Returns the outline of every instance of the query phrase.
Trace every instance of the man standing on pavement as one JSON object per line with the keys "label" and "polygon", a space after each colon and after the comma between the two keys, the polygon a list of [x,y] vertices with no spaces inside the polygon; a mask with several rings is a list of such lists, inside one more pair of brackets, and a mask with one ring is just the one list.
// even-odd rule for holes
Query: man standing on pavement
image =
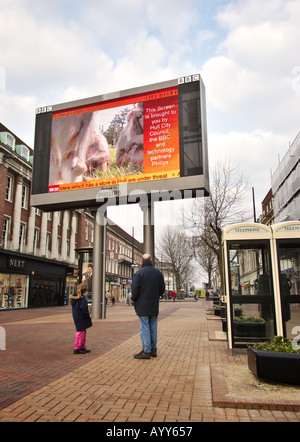
{"label": "man standing on pavement", "polygon": [[137,359],[150,359],[150,356],[155,357],[157,356],[157,319],[159,312],[159,298],[165,291],[165,285],[163,276],[161,272],[153,266],[152,259],[148,253],[143,256],[143,264],[141,269],[134,275],[132,283],[132,295],[131,299],[134,303],[135,310],[140,320],[140,333],[142,344],[142,351],[133,357]]}

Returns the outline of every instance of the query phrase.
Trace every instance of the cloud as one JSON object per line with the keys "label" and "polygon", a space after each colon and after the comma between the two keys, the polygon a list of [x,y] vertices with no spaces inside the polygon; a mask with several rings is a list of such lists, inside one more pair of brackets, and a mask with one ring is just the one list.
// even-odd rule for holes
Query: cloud
{"label": "cloud", "polygon": [[299,89],[294,87],[296,81],[293,73],[299,64],[298,53],[298,43],[300,39],[300,30],[299,26],[300,2],[275,0],[271,2],[259,2],[255,0],[244,0],[228,5],[217,17],[218,22],[229,30],[228,34],[219,46],[217,55],[207,60],[202,67],[201,72],[206,86],[209,118],[212,130],[230,131],[239,128],[250,132],[258,128],[276,133],[288,132],[295,136],[298,130],[300,106]]}
{"label": "cloud", "polygon": [[[36,97],[37,106],[54,104],[120,90],[177,77],[176,68],[169,67],[170,55],[163,42],[157,36],[149,34],[142,19],[142,1],[132,0],[126,3],[118,1],[106,2],[99,8],[99,2],[89,1],[82,10],[83,16],[78,19],[74,13],[81,3],[64,0],[59,2],[54,0],[43,9],[38,1],[32,0],[14,0],[1,3],[0,27],[1,72],[5,74],[5,87],[9,97]],[[12,127],[13,117],[5,115],[6,124]],[[116,44],[120,49],[115,57],[114,48]],[[67,7],[73,7],[70,14]],[[32,128],[35,123],[32,118]],[[28,116],[24,117],[28,121]]]}
{"label": "cloud", "polygon": [[285,74],[293,66],[299,61],[298,56],[298,43],[300,35],[299,23],[296,23],[293,16],[288,21],[272,22],[268,21],[253,25],[241,25],[230,32],[227,38],[221,46],[224,49],[228,56],[238,61],[240,64],[249,69],[254,69],[271,77],[278,77]]}
{"label": "cloud", "polygon": [[[66,84],[68,80],[77,81],[89,65],[92,70],[94,66],[93,58],[96,54],[92,51],[87,55],[84,36],[78,33],[77,39],[75,33],[66,27],[61,27],[55,23],[47,24],[39,21],[22,9],[18,9],[1,14],[0,23],[2,59],[7,72],[7,87],[16,91],[40,93],[42,88],[48,86],[48,94],[51,93],[51,88],[59,81]],[[4,43],[9,40],[9,44]]]}
{"label": "cloud", "polygon": [[13,132],[27,144],[31,147],[33,147],[34,131],[35,110],[38,106],[37,98],[34,96],[13,94],[6,91],[0,91],[0,109],[1,123]]}
{"label": "cloud", "polygon": [[219,160],[226,161],[230,160],[232,166],[238,168],[248,180],[249,189],[254,186],[257,199],[257,213],[259,214],[261,210],[261,203],[271,186],[271,173],[275,172],[280,158],[282,159],[289,146],[289,142],[294,141],[287,136],[289,135],[264,131],[257,129],[250,133],[234,131],[227,133],[210,133],[208,140],[208,145],[210,166],[213,167]]}
{"label": "cloud", "polygon": [[217,13],[216,18],[219,25],[228,30],[232,30],[242,25],[252,26],[257,24],[258,22],[271,21],[280,21],[284,19],[289,18],[291,9],[292,11],[295,5],[297,7],[298,0],[271,0],[263,2],[256,0],[239,0],[237,1],[233,1],[226,5]]}
{"label": "cloud", "polygon": [[0,0],[0,120],[33,147],[34,109],[39,106],[73,100],[162,81],[201,71],[206,88],[210,158],[213,162],[214,155],[232,154],[237,163],[257,172],[257,177],[267,190],[273,158],[286,149],[299,130],[300,94],[298,46],[300,39],[300,4],[298,0],[234,0],[230,2],[222,0],[189,0],[185,2],[170,0],[145,2],[141,0],[112,0],[108,2],[96,0],[53,0],[47,3],[36,0]]}
{"label": "cloud", "polygon": [[[187,43],[181,43],[181,36],[186,35],[193,15],[179,1],[175,12],[173,2],[166,2],[159,10],[145,4],[139,0],[132,0],[125,2],[114,0],[100,4],[93,0],[84,3],[84,9],[79,1],[64,0],[60,2],[54,0],[43,9],[36,0],[13,0],[0,6],[0,48],[3,66],[7,74],[7,87],[11,92],[38,95],[42,104],[52,104],[65,99],[75,99],[139,85],[161,81],[187,74],[190,63],[182,64],[182,57],[186,53],[191,53],[191,49]],[[171,42],[174,46],[171,51],[168,46]],[[177,15],[180,10],[185,16]]]}
{"label": "cloud", "polygon": [[198,23],[198,17],[195,13],[195,1],[189,0],[183,2],[180,0],[164,0],[163,2],[159,0],[153,0],[147,4],[147,15],[150,25],[161,35],[162,41],[166,42],[167,46],[172,47],[176,46],[189,36],[192,28]]}

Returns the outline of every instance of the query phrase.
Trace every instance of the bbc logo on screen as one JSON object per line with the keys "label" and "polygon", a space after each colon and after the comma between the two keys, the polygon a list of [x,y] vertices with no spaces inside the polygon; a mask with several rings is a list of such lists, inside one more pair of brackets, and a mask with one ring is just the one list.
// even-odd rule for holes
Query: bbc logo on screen
{"label": "bbc logo on screen", "polygon": [[178,79],[178,84],[190,83],[190,82],[194,81],[198,81],[200,80],[200,76],[199,74],[195,74],[195,75],[184,77]]}

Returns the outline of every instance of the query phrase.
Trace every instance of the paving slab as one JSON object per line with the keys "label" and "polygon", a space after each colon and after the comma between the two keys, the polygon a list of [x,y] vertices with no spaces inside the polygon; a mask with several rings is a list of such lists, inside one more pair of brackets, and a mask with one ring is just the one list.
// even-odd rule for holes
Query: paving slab
{"label": "paving slab", "polygon": [[132,307],[119,304],[107,307],[107,319],[93,321],[93,327],[87,331],[87,347],[91,349],[91,354],[77,355],[72,354],[75,333],[70,306],[29,310],[0,312],[0,325],[5,328],[7,341],[6,350],[0,352],[0,422],[46,422],[173,423],[190,424],[202,422],[279,422],[300,421],[300,401],[272,400],[265,396],[262,401],[248,401],[229,392],[226,383],[223,368],[228,366],[245,368],[247,361],[246,351],[241,349],[230,351],[222,333],[220,321],[208,319],[206,311],[211,302],[204,300],[185,302],[161,303],[158,327],[158,357],[147,360],[136,360],[132,356],[142,349],[139,334],[139,321]]}

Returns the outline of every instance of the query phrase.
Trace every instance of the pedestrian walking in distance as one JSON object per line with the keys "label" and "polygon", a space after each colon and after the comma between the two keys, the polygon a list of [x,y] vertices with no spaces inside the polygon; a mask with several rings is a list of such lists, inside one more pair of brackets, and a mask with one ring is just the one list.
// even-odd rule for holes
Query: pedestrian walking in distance
{"label": "pedestrian walking in distance", "polygon": [[142,351],[133,357],[137,359],[150,359],[150,356],[155,357],[157,356],[157,320],[159,312],[159,298],[165,291],[165,284],[163,276],[161,272],[153,266],[152,259],[148,253],[143,256],[143,264],[141,269],[137,271],[133,278],[132,285],[132,294],[131,299],[134,303],[135,310],[140,320],[140,335],[142,343]]}
{"label": "pedestrian walking in distance", "polygon": [[84,295],[87,291],[87,285],[83,283],[78,286],[77,293],[71,296],[70,296],[72,308],[72,312],[76,331],[74,347],[73,354],[83,354],[90,353],[90,350],[86,350],[86,330],[91,327],[92,327],[92,323],[88,308],[88,304],[86,299]]}

